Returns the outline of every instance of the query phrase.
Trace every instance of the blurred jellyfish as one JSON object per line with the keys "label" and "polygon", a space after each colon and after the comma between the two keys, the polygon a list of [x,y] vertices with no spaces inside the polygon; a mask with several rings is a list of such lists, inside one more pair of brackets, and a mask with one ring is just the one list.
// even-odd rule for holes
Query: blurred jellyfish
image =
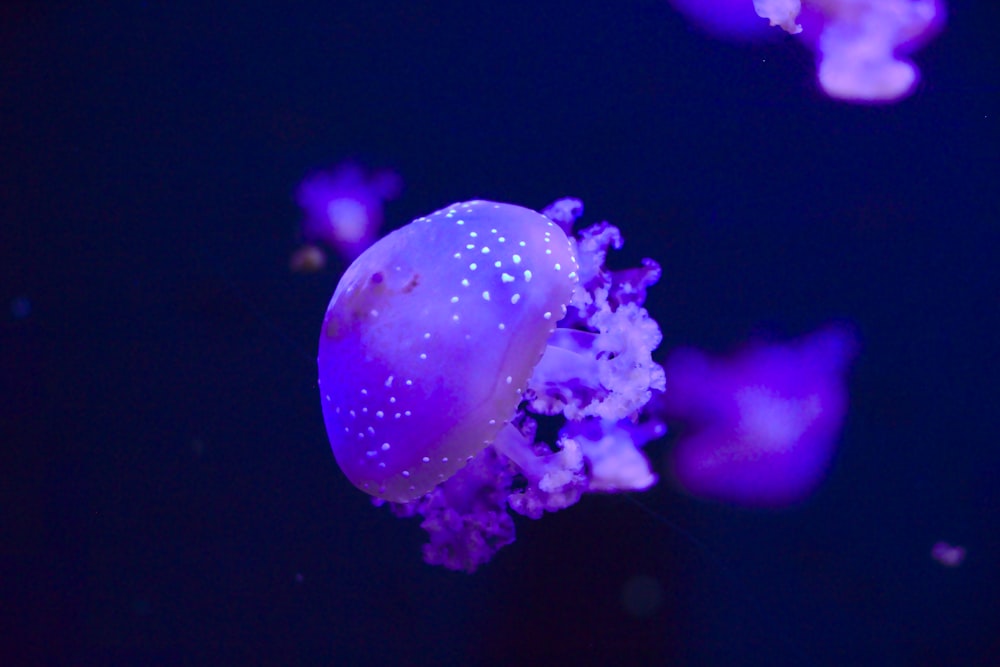
{"label": "blurred jellyfish", "polygon": [[760,19],[751,0],[670,0],[671,4],[693,24],[714,37],[737,41],[766,38],[771,35],[768,25]]}
{"label": "blurred jellyfish", "polygon": [[964,561],[966,554],[966,548],[959,546],[953,546],[946,542],[941,541],[934,544],[931,550],[931,557],[945,567],[957,567]]}
{"label": "blurred jellyfish", "polygon": [[[657,324],[642,307],[646,288],[659,280],[660,268],[650,259],[640,268],[612,273],[603,266],[607,249],[623,244],[618,228],[602,222],[570,238],[566,233],[583,211],[580,201],[566,199],[540,213],[514,205],[482,201],[458,203],[418,219],[374,244],[348,268],[337,287],[324,320],[319,347],[319,381],[324,417],[335,458],[348,479],[401,516],[421,515],[431,541],[423,548],[426,562],[472,572],[515,536],[509,509],[532,518],[573,505],[583,493],[646,489],[657,481],[639,447],[664,433],[664,425],[643,412],[653,393],[664,389],[664,374],[650,356],[662,338]],[[534,415],[560,416],[565,424],[554,444],[537,440]]]}
{"label": "blurred jellyfish", "polygon": [[788,344],[758,345],[729,360],[713,359],[691,348],[674,351],[665,366],[671,390],[661,396],[660,409],[667,418],[683,422],[687,427],[671,454],[671,467],[679,485],[694,496],[751,506],[783,506],[806,498],[823,478],[832,456],[848,403],[844,375],[857,346],[852,334],[841,328],[828,328]]}
{"label": "blurred jellyfish", "polygon": [[377,171],[370,174],[356,164],[346,163],[329,172],[318,172],[306,178],[298,187],[295,199],[305,215],[300,229],[306,244],[292,255],[291,268],[297,271],[312,271],[321,269],[326,262],[319,244],[327,246],[347,260],[353,260],[374,242],[383,223],[383,202],[398,197],[402,186],[401,177],[390,171]]}
{"label": "blurred jellyfish", "polygon": [[[826,94],[834,98],[863,103],[885,103],[899,100],[911,94],[919,80],[919,70],[904,56],[933,37],[944,23],[945,11],[944,0],[748,0],[759,17],[791,34],[797,35],[816,52],[819,83]],[[732,0],[672,0],[673,4],[694,22],[707,27],[712,34],[721,37],[755,37],[762,22],[755,24],[747,18],[747,11]]]}
{"label": "blurred jellyfish", "polygon": [[[942,0],[803,0],[802,27],[798,26],[778,8],[776,15],[766,15],[788,32],[802,32],[802,37],[817,54],[818,80],[824,91],[831,97],[857,102],[885,103],[895,101],[907,96],[915,89],[919,76],[918,68],[903,55],[915,49],[933,36],[943,22],[944,8]],[[759,13],[761,4],[771,5],[770,10],[775,11],[774,5],[790,4],[781,0],[755,0]]]}

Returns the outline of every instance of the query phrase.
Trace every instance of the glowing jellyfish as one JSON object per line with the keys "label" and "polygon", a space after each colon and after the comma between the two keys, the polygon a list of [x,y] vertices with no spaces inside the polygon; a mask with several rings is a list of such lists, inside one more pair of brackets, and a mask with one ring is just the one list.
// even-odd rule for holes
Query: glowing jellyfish
{"label": "glowing jellyfish", "polygon": [[932,546],[931,553],[931,557],[942,565],[950,568],[957,567],[962,564],[966,556],[966,549],[961,546],[955,546],[943,541],[939,541]]}
{"label": "glowing jellyfish", "polygon": [[[319,345],[319,379],[324,419],[336,460],[349,480],[403,517],[420,514],[431,539],[424,552],[426,561],[470,572],[515,536],[509,509],[534,518],[576,503],[582,493],[645,489],[656,481],[639,447],[665,432],[662,423],[641,417],[653,391],[664,389],[663,371],[650,357],[660,340],[659,328],[642,306],[646,288],[660,278],[659,266],[647,259],[641,268],[612,273],[602,266],[608,248],[622,245],[619,230],[605,222],[567,237],[583,206],[578,200],[561,200],[541,213],[513,205],[482,201],[458,203],[416,220],[375,243],[354,262],[339,282],[325,317]],[[530,413],[561,416],[568,421],[555,444],[535,441],[536,424]]]}
{"label": "glowing jellyfish", "polygon": [[919,70],[904,56],[933,37],[944,23],[945,11],[944,0],[748,0],[738,6],[734,0],[671,0],[673,4],[693,21],[719,37],[757,37],[762,23],[753,24],[745,7],[752,6],[757,15],[790,34],[797,35],[816,53],[819,83],[826,94],[834,98],[863,103],[883,103],[896,101],[911,94],[919,79]]}
{"label": "glowing jellyfish", "polygon": [[695,496],[752,506],[780,506],[802,500],[816,488],[828,468],[848,404],[844,375],[857,347],[853,335],[841,328],[828,328],[791,343],[754,346],[731,360],[713,359],[694,349],[675,350],[665,365],[672,389],[660,400],[662,413],[687,425],[670,457],[673,471],[679,485]]}
{"label": "glowing jellyfish", "polygon": [[332,249],[347,260],[353,260],[366,248],[374,242],[383,223],[383,202],[398,197],[402,184],[398,175],[390,171],[377,171],[370,174],[356,164],[346,163],[329,172],[318,172],[303,180],[296,191],[296,201],[305,213],[300,232],[307,244],[295,253],[290,261],[293,271],[313,271],[323,267],[326,258],[317,258],[321,244]]}

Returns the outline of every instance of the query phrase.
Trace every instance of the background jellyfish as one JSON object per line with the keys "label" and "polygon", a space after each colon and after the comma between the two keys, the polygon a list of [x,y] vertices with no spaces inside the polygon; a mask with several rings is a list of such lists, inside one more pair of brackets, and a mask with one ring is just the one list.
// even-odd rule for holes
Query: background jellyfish
{"label": "background jellyfish", "polygon": [[290,263],[293,271],[316,271],[325,265],[325,255],[322,246],[331,249],[348,261],[353,260],[376,239],[384,221],[383,203],[399,196],[403,183],[398,174],[386,169],[369,173],[356,163],[346,162],[332,170],[316,172],[303,180],[296,192],[296,200],[304,215],[301,225],[301,235],[306,244],[293,253]]}
{"label": "background jellyfish", "polygon": [[[663,370],[650,357],[660,340],[659,327],[643,308],[646,288],[659,280],[660,268],[650,259],[640,268],[611,272],[604,267],[606,252],[623,244],[619,230],[604,221],[567,238],[583,209],[580,201],[565,198],[539,213],[521,207],[484,201],[457,203],[419,219],[385,237],[362,254],[341,278],[324,320],[319,349],[320,394],[328,433],[339,466],[354,484],[380,501],[391,501],[398,516],[421,515],[430,540],[423,553],[428,562],[471,572],[515,536],[508,508],[532,518],[573,505],[583,493],[647,489],[657,480],[638,447],[665,432],[661,422],[639,419],[653,392],[664,390]],[[534,415],[561,416],[565,422],[556,442],[538,440]]]}
{"label": "background jellyfish", "polygon": [[[863,103],[883,103],[896,101],[911,94],[919,80],[919,69],[904,56],[930,39],[943,26],[945,10],[943,0],[751,0],[757,15],[790,34],[799,36],[816,53],[818,82],[826,94],[834,98]],[[673,4],[693,21],[720,37],[757,37],[762,23],[751,21],[745,4],[737,5],[735,0],[712,0],[704,2],[673,0]]]}
{"label": "background jellyfish", "polygon": [[714,359],[694,349],[674,350],[665,366],[671,389],[659,399],[663,414],[686,425],[671,457],[672,470],[680,486],[693,495],[742,505],[779,506],[805,499],[822,480],[833,454],[847,407],[845,373],[857,346],[851,333],[833,326],[787,344],[757,344],[728,360]]}

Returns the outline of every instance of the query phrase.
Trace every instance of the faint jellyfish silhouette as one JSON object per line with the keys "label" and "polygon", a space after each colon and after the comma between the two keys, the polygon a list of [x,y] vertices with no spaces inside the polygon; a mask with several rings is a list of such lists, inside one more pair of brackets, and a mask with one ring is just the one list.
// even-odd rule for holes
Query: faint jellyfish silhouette
{"label": "faint jellyfish silhouette", "polygon": [[9,308],[12,319],[17,320],[22,320],[26,318],[31,314],[32,304],[29,298],[25,296],[18,296],[10,300]]}
{"label": "faint jellyfish silhouette", "polygon": [[[638,420],[653,391],[662,391],[665,377],[650,355],[660,341],[660,330],[642,306],[646,288],[659,278],[659,267],[649,259],[642,268],[613,273],[602,266],[608,246],[621,247],[619,230],[603,222],[571,238],[565,232],[583,211],[579,200],[561,200],[541,214],[519,206],[483,201],[460,202],[418,219],[375,243],[348,268],[334,293],[324,321],[319,348],[319,378],[324,418],[335,457],[348,479],[402,516],[421,515],[431,541],[424,548],[425,561],[471,572],[515,536],[508,508],[532,518],[572,505],[586,492],[644,489],[656,481],[639,447],[664,431],[655,419]],[[536,423],[530,414],[559,415],[568,420],[555,443],[536,442]]]}
{"label": "faint jellyfish silhouette", "polygon": [[943,541],[939,541],[932,546],[931,553],[931,557],[945,567],[957,567],[964,561],[966,554],[966,549],[961,546],[955,546]]}
{"label": "faint jellyfish silhouette", "polygon": [[347,162],[330,171],[317,172],[304,179],[297,189],[296,200],[305,215],[300,229],[305,244],[293,254],[290,264],[294,271],[317,271],[325,266],[325,255],[320,246],[324,245],[348,260],[353,260],[366,248],[374,242],[383,223],[383,202],[398,197],[403,183],[398,175],[388,170],[376,171],[370,174],[356,164]]}
{"label": "faint jellyfish silhouette", "polygon": [[848,405],[844,375],[857,347],[855,337],[843,327],[830,327],[788,344],[755,345],[730,360],[714,359],[692,348],[674,351],[665,365],[671,388],[659,402],[662,414],[687,426],[670,455],[671,468],[678,484],[692,495],[741,505],[777,507],[803,500],[819,485],[829,465]]}

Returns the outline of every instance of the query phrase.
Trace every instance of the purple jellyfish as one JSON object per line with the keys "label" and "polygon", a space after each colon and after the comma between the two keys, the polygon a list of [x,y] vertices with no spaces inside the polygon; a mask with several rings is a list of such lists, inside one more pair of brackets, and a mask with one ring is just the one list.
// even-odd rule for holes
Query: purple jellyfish
{"label": "purple jellyfish", "polygon": [[[827,95],[844,100],[866,103],[882,103],[896,101],[911,94],[918,82],[919,70],[902,55],[915,49],[936,34],[944,19],[944,5],[942,0],[801,0],[753,0],[757,13],[792,34],[801,33],[803,40],[816,52],[819,83]],[[802,25],[796,22],[801,17]]]}
{"label": "purple jellyfish", "polygon": [[[515,537],[509,509],[532,518],[573,505],[583,493],[647,489],[656,479],[639,447],[664,433],[664,425],[643,412],[653,392],[664,390],[664,372],[650,357],[661,338],[659,328],[642,306],[646,289],[660,277],[659,267],[650,259],[640,268],[612,273],[602,266],[608,248],[622,246],[618,229],[603,222],[573,236],[566,236],[583,210],[580,201],[565,199],[540,213],[514,205],[480,201],[458,203],[416,220],[375,243],[350,266],[337,287],[324,320],[319,347],[319,382],[325,423],[336,460],[349,480],[403,517],[420,514],[431,541],[423,548],[426,562],[471,572]],[[538,442],[533,414],[563,417],[566,422],[555,443]]]}
{"label": "purple jellyfish", "polygon": [[296,199],[304,214],[301,231],[306,244],[292,256],[291,265],[293,270],[302,271],[319,270],[325,262],[325,257],[317,258],[317,253],[322,253],[317,244],[322,244],[332,249],[347,260],[353,260],[375,240],[383,222],[383,202],[398,197],[402,184],[400,177],[393,172],[384,170],[370,174],[354,163],[344,163],[331,172],[318,172],[306,178],[298,187]]}
{"label": "purple jellyfish", "polygon": [[671,454],[671,467],[679,485],[693,495],[740,505],[778,507],[802,500],[814,490],[823,477],[831,459],[847,406],[844,372],[855,353],[856,343],[852,334],[834,326],[788,344],[753,346],[730,361],[713,359],[694,349],[675,350],[665,366],[671,389],[661,397],[659,412],[686,424],[687,429]]}
{"label": "purple jellyfish", "polygon": [[942,565],[951,568],[957,567],[962,564],[966,556],[966,549],[961,546],[955,546],[943,541],[939,541],[932,546],[931,553],[931,557]]}
{"label": "purple jellyfish", "polygon": [[824,92],[831,97],[859,103],[885,103],[897,101],[912,93],[919,79],[919,70],[904,56],[933,37],[944,23],[945,11],[944,0],[670,0],[674,5],[692,21],[720,38],[758,38],[763,21],[752,21],[753,13],[790,34],[797,35],[816,53],[818,81]]}

